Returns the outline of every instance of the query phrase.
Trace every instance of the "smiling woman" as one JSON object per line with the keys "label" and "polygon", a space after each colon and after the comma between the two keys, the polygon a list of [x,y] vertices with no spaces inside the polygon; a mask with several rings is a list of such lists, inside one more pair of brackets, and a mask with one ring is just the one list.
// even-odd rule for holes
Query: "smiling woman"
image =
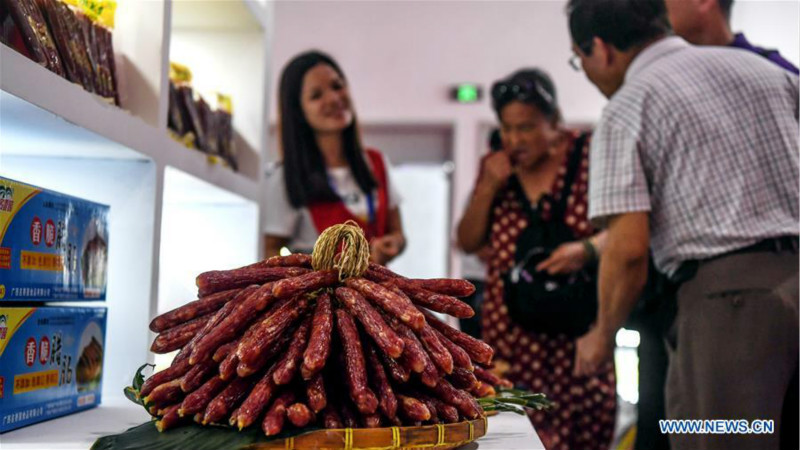
{"label": "smiling woman", "polygon": [[282,163],[266,180],[265,257],[275,256],[284,245],[293,251],[310,252],[320,232],[329,226],[353,220],[361,226],[370,242],[372,260],[384,264],[400,254],[406,245],[398,206],[399,196],[390,179],[390,164],[378,151],[362,148],[360,133],[344,73],[330,56],[315,50],[297,55],[285,68],[280,79],[279,98],[280,145],[283,158]]}

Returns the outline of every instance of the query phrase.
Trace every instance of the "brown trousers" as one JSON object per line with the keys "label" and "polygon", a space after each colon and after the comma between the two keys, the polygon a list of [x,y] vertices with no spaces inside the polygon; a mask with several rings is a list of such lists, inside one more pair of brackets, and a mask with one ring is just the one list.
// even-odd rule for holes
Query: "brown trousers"
{"label": "brown trousers", "polygon": [[[669,363],[666,385],[666,414],[668,419],[757,419],[774,420],[775,430],[774,434],[669,434],[672,450],[741,449],[779,449],[781,413],[790,380],[798,366],[798,297],[798,254],[790,252],[760,252],[726,256],[700,264],[696,277],[682,285],[677,294],[678,313],[666,339]],[[799,408],[796,404],[787,407]]]}

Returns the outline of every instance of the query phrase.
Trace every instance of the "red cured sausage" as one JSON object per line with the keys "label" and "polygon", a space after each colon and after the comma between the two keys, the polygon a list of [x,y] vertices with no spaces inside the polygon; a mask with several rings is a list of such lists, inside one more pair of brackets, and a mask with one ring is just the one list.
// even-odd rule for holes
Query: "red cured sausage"
{"label": "red cured sausage", "polygon": [[151,331],[160,332],[176,326],[195,318],[200,317],[218,310],[236,295],[241,289],[233,289],[219,292],[203,297],[160,315],[152,320],[149,327]]}
{"label": "red cured sausage", "polygon": [[469,390],[477,386],[479,382],[473,373],[463,368],[456,368],[450,376],[449,378],[452,383],[456,388],[460,389]]}
{"label": "red cured sausage", "polygon": [[371,414],[375,412],[378,406],[377,398],[367,385],[367,374],[361,342],[355,322],[352,316],[343,309],[339,309],[335,311],[337,327],[341,340],[345,362],[345,375],[351,398],[361,414]]}
{"label": "red cured sausage", "polygon": [[162,416],[157,420],[155,425],[159,432],[174,428],[182,424],[185,420],[178,414],[178,410],[181,404],[176,404],[170,406],[164,410]]}
{"label": "red cured sausage", "polygon": [[310,330],[312,317],[308,316],[294,332],[289,343],[288,349],[281,357],[276,364],[275,372],[273,378],[277,385],[281,385],[288,384],[292,379],[296,373],[306,347],[309,331]]}
{"label": "red cured sausage", "polygon": [[287,407],[294,401],[295,397],[294,393],[291,391],[283,391],[275,400],[265,415],[262,424],[262,429],[267,436],[275,435],[282,431],[285,421]]}
{"label": "red cured sausage", "polygon": [[472,371],[474,367],[473,366],[469,354],[462,348],[451,341],[434,328],[433,330],[439,340],[447,349],[451,355],[455,367],[460,367]]}
{"label": "red cured sausage", "polygon": [[323,293],[318,296],[316,306],[313,317],[311,331],[308,344],[303,356],[303,362],[301,368],[301,374],[304,379],[308,380],[323,368],[330,352],[331,332],[333,326],[332,309],[331,299],[328,293]]}
{"label": "red cured sausage", "polygon": [[219,323],[200,339],[195,342],[189,360],[192,365],[201,361],[212,357],[214,352],[221,345],[231,341],[257,317],[256,313],[265,309],[275,299],[268,293],[272,290],[269,283],[260,287],[250,286],[241,291],[232,302],[236,302],[235,306],[231,312],[220,319]]}
{"label": "red cured sausage", "polygon": [[354,290],[349,288],[342,287],[336,289],[335,293],[337,298],[347,309],[350,314],[358,319],[364,329],[372,338],[377,346],[392,358],[397,358],[402,354],[404,347],[404,342],[385,322],[378,311],[370,305],[367,301],[361,294]]}
{"label": "red cured sausage", "polygon": [[274,256],[263,261],[263,265],[267,267],[298,267],[311,268],[311,255],[299,253],[296,253],[285,256]]}
{"label": "red cured sausage", "polygon": [[376,350],[370,343],[365,343],[365,347],[366,359],[369,366],[371,375],[370,380],[372,386],[379,398],[379,406],[381,411],[387,418],[392,419],[396,418],[397,406],[397,399],[392,388]]}
{"label": "red cured sausage", "polygon": [[475,286],[471,283],[465,280],[455,279],[413,279],[409,281],[423,289],[446,295],[460,297],[465,297],[471,295],[475,292]]}
{"label": "red cured sausage", "polygon": [[266,372],[256,384],[240,406],[237,414],[236,423],[240,430],[254,423],[269,404],[276,391],[277,387],[273,381],[274,366],[269,369]]}
{"label": "red cured sausage", "polygon": [[429,312],[423,311],[427,322],[450,340],[464,349],[474,361],[486,364],[490,363],[493,356],[494,351],[489,345],[447,325],[436,318]]}
{"label": "red cured sausage", "polygon": [[236,378],[218,394],[207,406],[202,421],[203,426],[209,423],[216,423],[227,417],[233,408],[249,393],[253,386],[253,380],[250,379]]}
{"label": "red cured sausage", "polygon": [[487,383],[491,386],[499,386],[503,387],[512,388],[513,384],[508,380],[500,378],[489,370],[479,366],[474,367],[474,373],[478,380]]}
{"label": "red cured sausage", "polygon": [[343,427],[342,420],[339,414],[336,409],[333,405],[328,405],[323,409],[322,414],[322,420],[324,428],[329,429],[339,429]]}
{"label": "red cured sausage", "polygon": [[421,341],[428,352],[430,358],[436,366],[438,368],[448,374],[453,372],[453,359],[450,353],[440,341],[431,326],[426,323],[423,328],[418,334]]}
{"label": "red cured sausage", "polygon": [[406,296],[397,293],[381,285],[362,278],[348,278],[344,283],[349,287],[357,291],[376,304],[387,313],[399,319],[414,330],[420,330],[423,326],[425,322],[425,318],[421,313]]}
{"label": "red cured sausage", "polygon": [[181,377],[187,373],[191,368],[191,366],[187,360],[177,362],[173,361],[172,365],[166,369],[155,373],[146,379],[140,390],[139,395],[142,398],[146,397],[154,388],[169,381],[171,381]]}
{"label": "red cured sausage", "polygon": [[474,316],[475,312],[468,304],[452,296],[441,294],[426,290],[420,287],[411,280],[394,279],[385,284],[393,284],[401,288],[406,295],[417,305],[425,307],[432,310],[459,318],[469,318]]}
{"label": "red cured sausage", "polygon": [[254,284],[261,285],[268,282],[298,276],[309,272],[308,269],[296,267],[252,267],[246,268],[229,270],[204,272],[196,278],[199,296],[206,296],[224,290],[239,288]]}
{"label": "red cured sausage", "polygon": [[474,419],[478,417],[482,414],[482,409],[470,394],[455,388],[446,380],[442,379],[433,390],[437,397],[446,403],[452,405],[458,410],[460,414],[469,419]]}
{"label": "red cured sausage", "polygon": [[284,302],[269,311],[261,321],[248,330],[251,334],[241,339],[236,353],[240,361],[237,370],[238,376],[246,377],[265,365],[264,352],[272,346],[295,320],[306,312],[308,301],[305,297],[299,297],[291,301]]}
{"label": "red cured sausage", "polygon": [[327,271],[314,271],[298,276],[274,282],[272,290],[272,294],[277,298],[287,298],[302,294],[309,293],[321,288],[333,285],[338,282],[338,272],[331,270]]}
{"label": "red cured sausage", "polygon": [[399,403],[399,414],[404,418],[412,422],[421,421],[426,421],[431,419],[431,413],[424,403],[417,399],[406,395],[398,394],[397,396]]}
{"label": "red cured sausage", "polygon": [[181,390],[185,393],[194,391],[200,387],[206,380],[212,376],[216,370],[216,364],[212,361],[205,361],[194,366],[182,377],[180,382]]}
{"label": "red cured sausage", "polygon": [[299,402],[288,407],[286,413],[289,420],[295,427],[302,428],[312,422],[315,417],[314,413],[310,410],[308,406]]}
{"label": "red cured sausage", "polygon": [[205,382],[201,387],[187,395],[184,399],[179,410],[180,416],[192,416],[203,411],[211,401],[228,383],[218,376],[214,376]]}
{"label": "red cured sausage", "polygon": [[321,373],[317,373],[312,378],[306,382],[306,390],[308,402],[308,406],[316,413],[318,413],[326,407],[327,403],[327,396],[323,377]]}
{"label": "red cured sausage", "polygon": [[157,407],[161,407],[175,403],[181,399],[183,395],[183,392],[180,388],[180,379],[179,379],[169,381],[154,388],[148,396],[144,398],[144,403],[147,405],[153,405]]}

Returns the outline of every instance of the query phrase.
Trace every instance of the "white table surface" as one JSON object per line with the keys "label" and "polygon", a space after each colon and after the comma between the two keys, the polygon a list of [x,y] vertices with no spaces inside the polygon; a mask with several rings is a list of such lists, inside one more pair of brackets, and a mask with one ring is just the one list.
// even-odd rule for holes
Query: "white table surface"
{"label": "white table surface", "polygon": [[[32,450],[89,449],[97,438],[106,435],[119,433],[149,420],[149,416],[144,409],[122,397],[117,397],[103,400],[103,404],[96,408],[23,428],[0,435],[0,450]],[[526,416],[516,415],[512,413],[503,413],[489,418],[489,433],[477,441],[461,448],[465,450],[545,450],[543,446]]]}

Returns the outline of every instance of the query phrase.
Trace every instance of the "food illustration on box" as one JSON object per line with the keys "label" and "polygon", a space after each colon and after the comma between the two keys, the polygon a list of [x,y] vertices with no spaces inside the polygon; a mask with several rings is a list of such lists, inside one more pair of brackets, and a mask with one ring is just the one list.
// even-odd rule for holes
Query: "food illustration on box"
{"label": "food illustration on box", "polygon": [[76,366],[76,379],[79,391],[90,390],[94,389],[101,379],[103,364],[103,339],[102,332],[98,326],[91,324],[82,333],[80,347],[80,354]]}
{"label": "food illustration on box", "polygon": [[102,205],[0,177],[0,301],[105,300],[108,257],[108,206]]}
{"label": "food illustration on box", "polygon": [[179,351],[169,367],[143,379],[141,368],[125,395],[146,408],[156,421],[98,441],[93,448],[146,448],[157,441],[175,448],[196,448],[196,442],[218,442],[230,449],[254,444],[259,448],[330,448],[403,447],[418,442],[432,448],[453,448],[485,435],[487,410],[523,411],[523,407],[546,408],[549,403],[543,395],[513,390],[509,382],[492,374],[492,347],[452,327],[439,317],[446,315],[462,318],[474,315],[472,308],[456,297],[469,295],[475,289],[468,281],[448,279],[411,280],[369,261],[369,245],[357,224],[349,223],[328,228],[318,239],[312,255],[298,254],[274,257],[239,269],[204,272],[196,278],[200,298],[154,318],[149,328],[158,334],[150,349],[157,354]]}
{"label": "food illustration on box", "polygon": [[100,403],[104,339],[106,320],[106,307],[32,307],[0,306],[0,433],[95,406]]}

